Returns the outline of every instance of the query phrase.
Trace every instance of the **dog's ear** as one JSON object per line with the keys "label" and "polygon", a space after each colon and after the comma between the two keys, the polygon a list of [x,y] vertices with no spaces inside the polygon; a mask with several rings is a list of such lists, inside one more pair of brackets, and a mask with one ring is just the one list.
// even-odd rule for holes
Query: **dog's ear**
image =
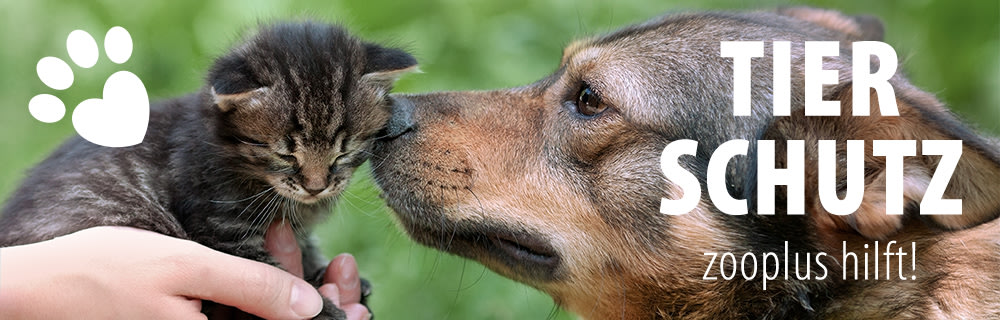
{"label": "dog's ear", "polygon": [[[883,116],[875,91],[870,91],[870,99],[869,116],[853,116],[852,85],[844,84],[824,92],[824,100],[840,100],[842,116],[804,116],[803,110],[798,110],[788,117],[778,117],[765,135],[765,139],[786,140],[805,140],[806,150],[805,196],[807,215],[812,213],[821,229],[854,230],[871,239],[883,239],[897,232],[908,218],[915,217],[932,179],[948,179],[947,173],[939,172],[937,168],[949,166],[941,155],[924,155],[923,140],[962,140],[961,155],[944,192],[943,199],[961,199],[961,215],[934,215],[941,212],[923,212],[916,217],[936,229],[953,230],[968,228],[996,219],[1000,213],[1000,155],[998,142],[988,140],[963,123],[932,95],[916,88],[898,76],[890,80],[899,112],[899,116]],[[823,209],[818,192],[818,170],[830,170],[817,167],[817,158],[825,156],[818,153],[816,140],[837,140],[836,176],[838,197],[843,199],[846,187],[846,140],[864,140],[864,191],[860,208],[850,215],[834,215]],[[873,140],[915,140],[915,156],[904,157],[902,181],[894,181],[902,184],[903,204],[908,215],[891,215],[886,213],[886,180],[893,178],[887,174],[886,157],[873,154]],[[779,155],[779,162],[785,158]]]}
{"label": "dog's ear", "polygon": [[884,34],[884,29],[883,25],[879,19],[873,16],[865,15],[848,16],[836,11],[806,7],[789,7],[777,9],[777,13],[787,16],[810,22],[824,28],[842,33],[847,37],[843,40],[860,41],[882,41]]}

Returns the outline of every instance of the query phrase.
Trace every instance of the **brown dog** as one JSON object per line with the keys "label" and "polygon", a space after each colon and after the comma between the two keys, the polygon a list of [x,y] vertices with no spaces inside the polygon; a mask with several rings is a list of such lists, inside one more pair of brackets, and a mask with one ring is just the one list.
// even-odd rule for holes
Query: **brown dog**
{"label": "brown dog", "polygon": [[[399,97],[390,137],[377,144],[374,169],[377,181],[408,233],[421,243],[479,261],[499,273],[543,290],[566,308],[588,319],[719,318],[816,318],[831,319],[1000,318],[1000,223],[994,220],[1000,212],[1000,155],[995,144],[964,126],[931,95],[912,86],[898,73],[890,80],[901,116],[881,116],[872,90],[871,116],[851,117],[851,41],[879,40],[883,29],[877,20],[815,9],[793,8],[770,12],[689,14],[669,16],[568,46],[556,73],[528,86],[501,91],[437,93]],[[682,190],[661,171],[661,153],[669,142],[684,139],[698,140],[698,154],[680,158],[680,165],[694,174],[705,190],[708,159],[719,144],[732,139],[777,140],[777,167],[783,167],[786,140],[805,140],[805,215],[784,215],[785,193],[779,188],[776,215],[757,215],[751,200],[750,215],[724,215],[704,194],[696,210],[680,216],[660,214],[661,197],[678,198]],[[872,140],[963,139],[962,155],[944,197],[964,199],[962,216],[918,215],[918,205],[942,156],[906,157],[903,190],[908,209],[905,215],[885,215],[886,157],[872,156]],[[850,216],[828,214],[817,199],[817,139],[840,140],[838,190],[844,192],[843,140],[865,140],[864,205]],[[841,56],[827,57],[823,68],[840,70],[840,85],[823,87],[824,100],[841,100],[842,117],[804,117],[803,112],[803,41],[841,41]],[[733,117],[733,59],[720,56],[720,41],[764,40],[765,56],[754,60],[751,77],[752,116]],[[771,115],[771,44],[773,40],[791,41],[792,117]],[[727,190],[736,199],[756,199],[756,161],[751,147],[750,156],[736,156],[726,169]]]}

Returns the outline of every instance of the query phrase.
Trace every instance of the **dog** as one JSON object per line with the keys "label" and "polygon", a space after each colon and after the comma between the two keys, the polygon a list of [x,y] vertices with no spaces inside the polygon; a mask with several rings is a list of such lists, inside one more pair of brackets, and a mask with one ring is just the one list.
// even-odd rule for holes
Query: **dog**
{"label": "dog", "polygon": [[[913,86],[898,71],[889,79],[900,116],[881,116],[875,89],[869,106],[852,106],[851,42],[882,39],[883,27],[877,19],[821,9],[796,7],[758,12],[715,12],[670,15],[568,45],[555,72],[531,85],[504,90],[396,95],[388,136],[377,142],[372,160],[375,179],[406,233],[422,244],[480,262],[502,275],[544,291],[563,307],[587,319],[943,319],[1000,318],[1000,144],[963,124],[932,95]],[[777,141],[776,167],[787,163],[786,141],[804,140],[804,215],[786,214],[787,188],[777,188],[777,215],[757,214],[752,200],[747,215],[724,214],[704,194],[693,211],[680,215],[660,214],[661,198],[676,199],[683,194],[678,184],[667,179],[660,163],[666,145],[682,139],[697,140],[697,153],[677,160],[705,187],[710,155],[722,143],[736,139]],[[906,215],[885,215],[887,158],[872,155],[872,140],[962,140],[962,154],[943,196],[962,199],[962,216],[921,215],[918,204],[943,157],[917,154],[904,159],[903,187]],[[818,194],[817,140],[865,140],[863,204],[850,216],[831,214],[821,206]],[[823,100],[840,102],[841,116],[804,116],[803,41],[839,41],[841,55],[825,57],[824,68],[839,70],[840,83],[822,87]],[[764,41],[764,56],[752,62],[751,116],[733,116],[734,60],[720,55],[720,41]],[[771,112],[772,68],[771,40],[791,41],[791,116],[776,116]],[[734,157],[725,170],[726,189],[734,199],[756,199],[757,164],[751,147],[750,155]],[[784,275],[770,281],[757,273],[757,266],[785,268]],[[844,150],[838,146],[838,190],[843,192]],[[872,116],[852,116],[853,108],[870,108]],[[729,270],[742,255],[741,271]],[[726,274],[744,274],[725,281]]]}

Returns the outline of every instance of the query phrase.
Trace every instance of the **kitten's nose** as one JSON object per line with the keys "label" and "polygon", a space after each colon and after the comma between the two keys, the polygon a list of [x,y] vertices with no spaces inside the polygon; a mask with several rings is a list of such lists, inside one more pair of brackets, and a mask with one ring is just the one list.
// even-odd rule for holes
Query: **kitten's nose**
{"label": "kitten's nose", "polygon": [[326,189],[325,186],[324,187],[316,189],[310,188],[311,187],[306,187],[304,188],[306,192],[313,196],[314,196],[322,192]]}
{"label": "kitten's nose", "polygon": [[[301,186],[305,191],[311,195],[315,196],[323,191],[327,188],[326,176],[326,171],[322,171],[318,173],[306,174],[302,177],[302,181]],[[314,167],[303,167],[303,170],[308,173],[312,172],[306,170],[316,170],[314,169],[309,169]]]}
{"label": "kitten's nose", "polygon": [[386,128],[383,138],[390,139],[398,137],[402,135],[413,128],[415,124],[413,117],[414,107],[413,103],[406,98],[391,96],[390,98],[392,102],[391,109],[391,116]]}

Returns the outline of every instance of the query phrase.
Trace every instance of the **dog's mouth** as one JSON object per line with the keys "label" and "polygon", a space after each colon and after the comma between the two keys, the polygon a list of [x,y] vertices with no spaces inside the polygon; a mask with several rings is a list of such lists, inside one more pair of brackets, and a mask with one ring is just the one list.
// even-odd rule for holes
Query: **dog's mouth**
{"label": "dog's mouth", "polygon": [[[496,271],[509,277],[529,283],[548,282],[559,279],[560,273],[560,265],[561,259],[558,253],[546,239],[537,233],[500,226],[499,224],[485,221],[472,223],[468,222],[457,222],[446,220],[443,216],[436,213],[420,212],[402,212],[397,210],[397,215],[412,238],[421,243],[443,251],[479,261]],[[415,221],[415,217],[436,217],[434,224]]]}
{"label": "dog's mouth", "polygon": [[511,237],[507,235],[496,234],[492,235],[485,235],[488,239],[492,240],[492,245],[498,249],[510,258],[522,261],[526,264],[530,264],[550,269],[554,269],[558,266],[559,260],[558,256],[553,249],[546,244],[535,237]]}

